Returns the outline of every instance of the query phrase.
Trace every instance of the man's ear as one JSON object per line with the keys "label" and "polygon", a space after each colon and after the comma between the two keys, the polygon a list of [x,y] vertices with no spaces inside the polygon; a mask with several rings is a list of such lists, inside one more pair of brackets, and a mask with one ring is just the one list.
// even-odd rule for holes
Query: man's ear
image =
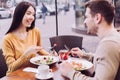
{"label": "man's ear", "polygon": [[95,19],[96,21],[95,20],[96,24],[99,24],[102,20],[102,15],[98,13],[95,15]]}

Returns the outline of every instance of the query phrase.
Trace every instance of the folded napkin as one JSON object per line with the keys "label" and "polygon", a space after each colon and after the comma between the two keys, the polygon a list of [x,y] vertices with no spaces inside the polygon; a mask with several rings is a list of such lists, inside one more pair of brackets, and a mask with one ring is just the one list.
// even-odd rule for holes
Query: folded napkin
{"label": "folded napkin", "polygon": [[22,70],[26,72],[31,72],[38,73],[38,69],[36,68],[31,67],[27,67]]}

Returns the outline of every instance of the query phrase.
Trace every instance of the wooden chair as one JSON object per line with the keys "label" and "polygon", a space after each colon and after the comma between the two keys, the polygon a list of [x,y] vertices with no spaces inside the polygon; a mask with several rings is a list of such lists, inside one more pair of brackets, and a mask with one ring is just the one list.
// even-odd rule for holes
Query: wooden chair
{"label": "wooden chair", "polygon": [[0,49],[0,78],[1,78],[6,75],[6,73],[8,69],[6,62],[3,55],[2,49]]}
{"label": "wooden chair", "polygon": [[83,49],[82,47],[82,43],[83,37],[70,35],[63,35],[59,36],[54,36],[49,38],[51,45],[51,47],[55,45],[53,44],[57,44],[56,48],[55,46],[54,49],[56,52],[60,52],[58,51],[62,49],[67,49],[65,48],[65,44],[69,49],[76,47],[80,47],[78,48]]}

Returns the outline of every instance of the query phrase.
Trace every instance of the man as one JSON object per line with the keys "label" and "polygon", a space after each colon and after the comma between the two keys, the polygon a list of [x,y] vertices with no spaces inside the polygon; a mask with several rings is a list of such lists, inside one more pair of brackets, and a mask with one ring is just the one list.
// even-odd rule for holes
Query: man
{"label": "man", "polygon": [[88,32],[92,33],[96,33],[101,40],[99,43],[99,44],[94,55],[90,54],[84,53],[78,48],[75,48],[71,49],[71,51],[72,55],[76,54],[80,57],[88,56],[90,60],[93,56],[94,57],[94,61],[93,62],[94,66],[94,70],[95,74],[94,77],[89,77],[84,75],[80,72],[74,70],[72,65],[70,63],[66,62],[61,63],[59,68],[62,75],[66,76],[72,80],[119,80],[119,77],[118,79],[114,78],[117,77],[118,73],[119,73],[118,70],[120,63],[120,35],[116,30],[113,25],[114,12],[114,8],[108,1],[102,0],[94,0],[87,2],[85,6],[86,8],[85,17],[86,17],[84,22],[87,26],[88,28]]}
{"label": "man", "polygon": [[43,24],[45,24],[46,15],[48,10],[47,9],[47,8],[43,2],[42,4],[42,8],[41,8],[43,21]]}

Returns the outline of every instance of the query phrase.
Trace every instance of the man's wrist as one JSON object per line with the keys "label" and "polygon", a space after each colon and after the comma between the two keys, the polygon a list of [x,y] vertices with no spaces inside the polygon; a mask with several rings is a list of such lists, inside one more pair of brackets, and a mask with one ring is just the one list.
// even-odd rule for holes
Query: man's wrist
{"label": "man's wrist", "polygon": [[91,60],[93,56],[93,54],[91,53],[87,53],[83,52],[82,58],[84,58],[88,60]]}

